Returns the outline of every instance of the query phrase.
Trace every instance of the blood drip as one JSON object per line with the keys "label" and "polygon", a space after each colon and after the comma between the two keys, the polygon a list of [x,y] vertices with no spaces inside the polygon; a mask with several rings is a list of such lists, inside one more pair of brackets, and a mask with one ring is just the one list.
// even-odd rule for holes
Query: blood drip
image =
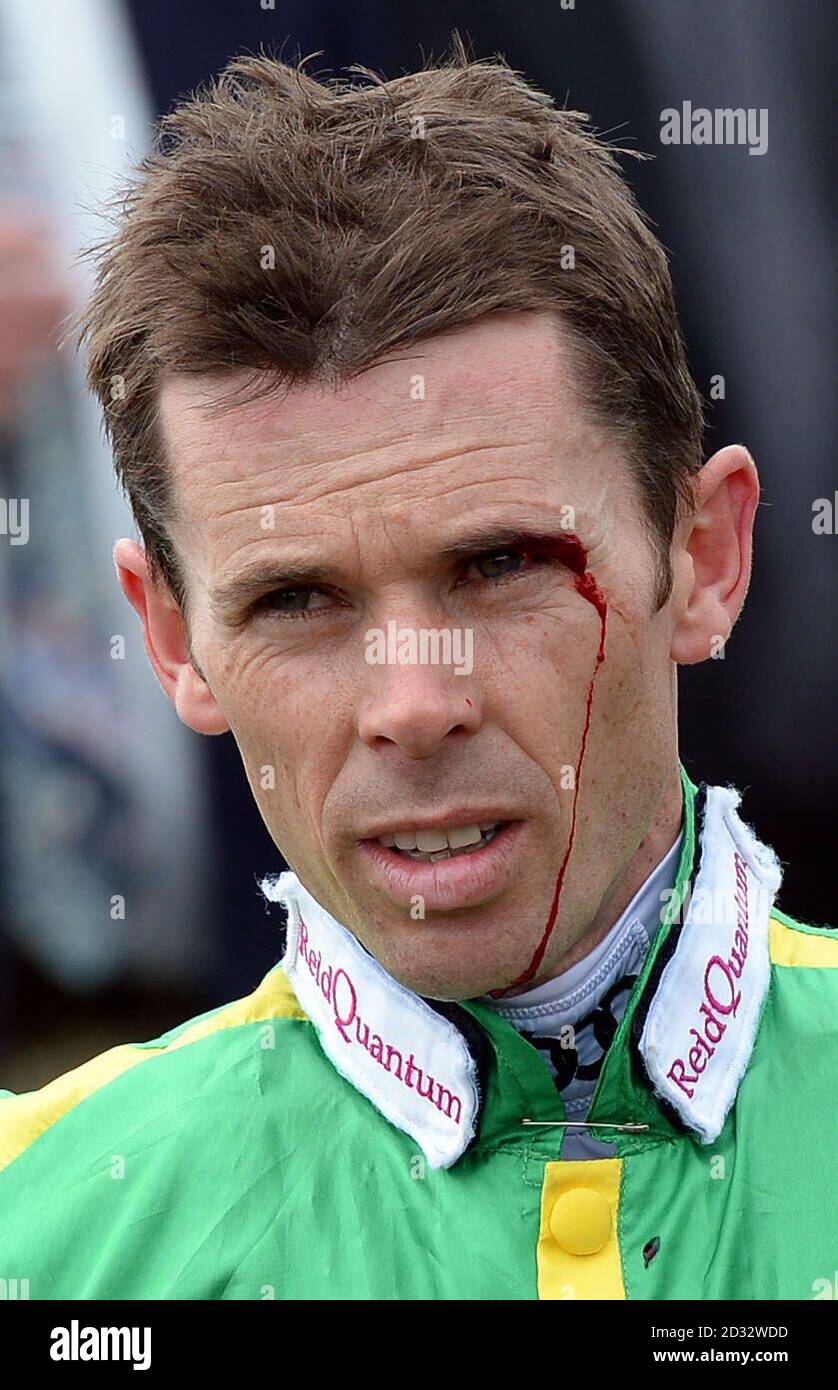
{"label": "blood drip", "polygon": [[501,997],[514,988],[527,984],[535,975],[542,961],[557,918],[564,881],[575,838],[578,800],[582,768],[588,740],[596,682],[605,654],[607,603],[594,577],[587,569],[587,551],[575,537],[568,537],[560,542],[560,557],[575,574],[575,586],[580,595],[594,607],[600,619],[600,640],[594,670],[589,684],[582,737],[575,772],[570,831],[563,859],[558,874],[547,924],[530,963],[524,972],[506,987],[491,991],[492,997]]}

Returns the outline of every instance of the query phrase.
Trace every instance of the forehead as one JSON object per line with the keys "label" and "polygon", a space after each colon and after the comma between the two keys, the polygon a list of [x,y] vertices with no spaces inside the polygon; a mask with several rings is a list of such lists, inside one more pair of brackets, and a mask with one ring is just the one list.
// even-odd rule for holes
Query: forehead
{"label": "forehead", "polygon": [[438,528],[447,514],[503,500],[535,501],[555,489],[554,501],[587,507],[604,493],[625,492],[624,466],[612,439],[585,404],[585,383],[554,315],[517,313],[497,316],[407,347],[339,387],[309,382],[219,411],[211,407],[231,386],[231,378],[168,377],[160,390],[160,422],[171,475],[175,539],[201,549],[207,562],[270,538],[255,528],[256,513],[274,507],[291,531],[321,527],[337,537],[341,527],[385,510],[417,527],[427,518]]}

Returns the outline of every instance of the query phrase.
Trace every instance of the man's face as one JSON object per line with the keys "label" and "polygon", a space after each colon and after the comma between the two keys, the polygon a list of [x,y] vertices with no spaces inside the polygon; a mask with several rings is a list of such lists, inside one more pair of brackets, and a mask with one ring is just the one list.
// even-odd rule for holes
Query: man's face
{"label": "man's face", "polygon": [[[572,829],[575,782],[601,634],[599,612],[577,580],[574,557],[583,555],[607,604],[606,660],[599,666],[578,790],[575,831],[555,924],[537,976],[544,979],[591,924],[647,833],[675,756],[675,693],[669,604],[655,613],[655,558],[624,449],[586,409],[584,386],[552,315],[508,313],[422,343],[339,389],[308,385],[214,414],[205,408],[230,386],[229,380],[169,377],[161,391],[161,421],[174,481],[172,536],[186,575],[192,653],[236,737],[254,796],[275,842],[308,889],[405,985],[427,996],[463,999],[509,984],[525,971],[544,932]],[[450,661],[443,645],[421,651],[421,631],[448,634]],[[465,843],[497,824],[485,845]]]}

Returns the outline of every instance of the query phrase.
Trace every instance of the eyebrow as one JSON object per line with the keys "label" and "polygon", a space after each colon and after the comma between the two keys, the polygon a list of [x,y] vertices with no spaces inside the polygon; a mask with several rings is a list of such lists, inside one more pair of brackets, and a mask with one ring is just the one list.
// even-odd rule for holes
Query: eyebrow
{"label": "eyebrow", "polygon": [[[580,572],[585,568],[586,551],[575,533],[559,526],[550,529],[488,523],[474,528],[466,535],[442,547],[435,554],[432,560],[450,563],[484,553],[516,548],[549,550],[575,571]],[[212,608],[217,616],[228,621],[261,596],[279,587],[314,587],[340,584],[342,576],[338,568],[323,562],[302,562],[260,561],[219,587],[211,597]]]}
{"label": "eyebrow", "polygon": [[476,553],[516,548],[525,549],[548,549],[557,552],[566,552],[569,563],[571,555],[578,555],[584,558],[586,552],[575,532],[559,527],[546,529],[542,527],[532,528],[517,526],[487,524],[474,530],[464,537],[442,548],[438,553],[438,558],[445,560],[457,560]]}

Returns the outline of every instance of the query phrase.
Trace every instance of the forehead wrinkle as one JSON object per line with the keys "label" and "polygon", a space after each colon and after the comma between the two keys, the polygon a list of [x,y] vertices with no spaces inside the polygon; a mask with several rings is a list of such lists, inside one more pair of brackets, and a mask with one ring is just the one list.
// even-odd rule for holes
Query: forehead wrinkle
{"label": "forehead wrinkle", "polygon": [[[408,507],[414,513],[456,498],[466,499],[472,494],[482,494],[499,485],[505,489],[515,487],[516,497],[483,498],[480,510],[488,507],[504,521],[513,520],[522,507],[526,508],[526,490],[538,489],[539,516],[560,511],[572,498],[562,491],[553,501],[543,495],[544,478],[530,473],[505,473],[496,477],[461,478],[457,469],[452,468],[450,477],[430,495],[418,492],[414,495],[380,499],[373,497],[390,479],[376,479],[370,484],[350,483],[334,492],[302,497],[298,494],[286,499],[275,496],[269,505],[264,500],[226,508],[209,518],[211,524],[238,516],[251,519],[266,505],[277,506],[276,524],[283,531],[295,530],[303,540],[308,539],[315,524],[318,539],[338,521],[342,532],[349,526],[352,538],[343,534],[335,539],[339,545],[354,544],[359,560],[364,531],[376,517],[410,535],[410,516],[397,515]],[[593,522],[596,516],[599,530],[609,488],[607,484],[598,489],[599,495],[583,507],[574,506],[576,516]],[[338,495],[347,502],[327,517],[321,516],[307,517],[305,511],[323,499],[330,502]],[[235,547],[240,551],[253,546],[262,546],[275,532],[250,535]],[[369,487],[374,492],[352,498],[346,496],[361,487]],[[528,515],[524,520],[529,529],[537,528],[537,520]],[[407,477],[417,472],[416,468],[407,470]],[[388,531],[387,536],[392,545],[395,539]]]}
{"label": "forehead wrinkle", "polygon": [[[425,471],[445,466],[454,474],[459,473],[476,454],[497,453],[529,447],[525,445],[492,444],[477,446],[464,452],[461,448],[435,457],[409,462],[385,475],[353,477],[335,484],[300,486],[298,478],[287,481],[287,490],[268,482],[266,469],[265,485],[270,487],[270,494],[213,510],[211,520],[224,520],[261,510],[264,506],[275,505],[290,509],[323,501],[327,502],[365,488],[378,493],[412,479],[418,479]],[[540,483],[540,479],[531,473],[504,472],[496,476],[483,474],[477,478],[436,487],[432,496],[425,498],[430,502],[460,490],[491,485],[495,483]],[[202,489],[203,495],[209,497],[235,489],[252,489],[259,475],[248,478],[232,478],[216,479]],[[344,459],[334,461],[332,468],[339,471]],[[378,506],[388,506],[386,495],[378,501]],[[322,469],[329,466],[321,464],[312,466]],[[400,499],[393,499],[393,505],[398,505]],[[283,466],[277,462],[276,467],[279,471]]]}
{"label": "forehead wrinkle", "polygon": [[[487,443],[474,439],[451,439],[440,452],[409,459],[394,472],[390,471],[385,476],[378,472],[371,478],[358,477],[348,484],[379,481],[383,483],[402,475],[441,463],[452,463],[470,456],[487,452],[511,451],[533,447],[534,440],[499,440],[494,438]],[[365,443],[355,449],[323,454],[319,457],[302,460],[295,467],[324,469],[328,468],[353,467],[366,461],[373,465],[380,455],[409,446],[416,440],[428,446],[428,430],[419,430],[386,441]],[[280,448],[282,452],[289,451],[300,452],[295,447],[298,441],[293,438],[282,442]],[[279,457],[274,464],[279,468],[286,466],[286,461]],[[274,446],[266,440],[259,448],[269,450]],[[246,482],[251,480],[237,477],[236,481]],[[322,440],[322,433],[317,437]]]}
{"label": "forehead wrinkle", "polygon": [[[350,528],[356,548],[360,552],[362,519],[357,512],[371,513],[373,518],[380,517],[386,531],[387,525],[400,525],[409,534],[411,530],[410,517],[399,517],[398,513],[408,506],[414,511],[426,506],[436,506],[442,501],[483,491],[498,483],[504,485],[519,484],[523,490],[528,486],[541,486],[540,480],[529,474],[504,473],[501,479],[483,477],[469,480],[455,479],[449,485],[436,489],[431,496],[424,495],[373,502],[371,498],[359,498],[341,514],[341,521]],[[351,491],[351,486],[313,498],[296,496],[293,501],[277,502],[280,511],[276,519],[279,526],[292,519],[301,507]],[[538,500],[542,515],[560,511],[566,503],[560,500],[551,503],[540,494]],[[216,520],[261,509],[264,503],[254,503],[249,507],[234,508],[216,515]],[[584,517],[602,509],[596,505],[592,508],[575,508],[577,517]],[[510,507],[510,502],[499,499],[493,505],[499,510]],[[259,544],[266,536],[252,537],[251,544]],[[318,534],[322,534],[322,519],[317,517]],[[304,526],[299,529],[302,535],[309,534],[309,528]],[[538,529],[534,518],[528,525],[530,529]],[[344,544],[344,540],[340,537],[337,543]],[[393,539],[387,531],[388,538],[392,543]]]}
{"label": "forehead wrinkle", "polygon": [[[527,447],[491,444],[464,449],[449,450],[437,457],[408,462],[383,476],[352,478],[327,490],[317,491],[310,489],[299,490],[296,495],[298,501],[305,503],[328,500],[356,489],[367,487],[374,490],[382,490],[412,478],[417,479],[424,471],[443,466],[459,472],[475,455],[489,452],[498,453],[510,448]],[[464,488],[489,485],[495,482],[513,480],[515,476],[504,472],[501,479],[484,475],[458,485]],[[449,490],[443,487],[427,498],[429,502],[447,494]],[[537,481],[530,475],[521,475],[521,481]],[[399,499],[393,499],[396,506]]]}

